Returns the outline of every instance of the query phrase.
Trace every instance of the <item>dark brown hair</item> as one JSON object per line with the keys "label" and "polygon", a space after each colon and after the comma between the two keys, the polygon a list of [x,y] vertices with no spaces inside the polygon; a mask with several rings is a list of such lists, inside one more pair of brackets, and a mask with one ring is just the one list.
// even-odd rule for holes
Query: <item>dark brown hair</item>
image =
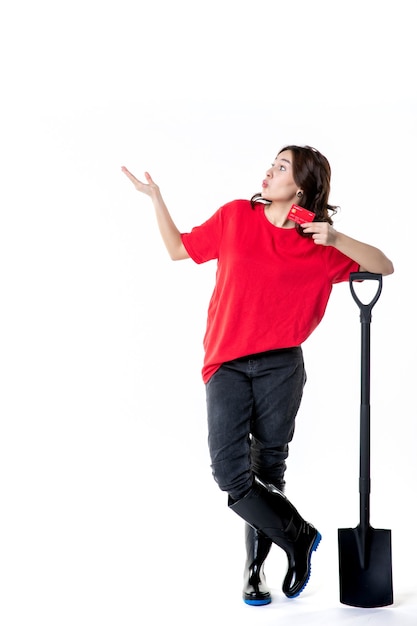
{"label": "dark brown hair", "polygon": [[[278,154],[289,150],[292,154],[292,168],[294,181],[303,191],[303,196],[295,203],[315,213],[314,221],[327,222],[331,225],[333,224],[332,216],[336,213],[339,207],[328,204],[330,189],[331,169],[327,158],[314,148],[307,146],[300,146],[290,145],[282,148]],[[270,205],[270,201],[264,200],[259,192],[251,198],[252,209],[258,201]],[[296,225],[298,232],[303,235],[303,230],[300,226]]]}

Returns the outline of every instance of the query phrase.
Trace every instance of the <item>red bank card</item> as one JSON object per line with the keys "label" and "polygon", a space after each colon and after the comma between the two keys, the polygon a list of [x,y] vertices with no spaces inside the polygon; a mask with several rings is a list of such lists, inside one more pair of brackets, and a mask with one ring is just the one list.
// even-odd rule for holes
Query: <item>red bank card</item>
{"label": "red bank card", "polygon": [[295,204],[293,204],[288,214],[287,218],[299,224],[314,221],[315,213],[308,210]]}

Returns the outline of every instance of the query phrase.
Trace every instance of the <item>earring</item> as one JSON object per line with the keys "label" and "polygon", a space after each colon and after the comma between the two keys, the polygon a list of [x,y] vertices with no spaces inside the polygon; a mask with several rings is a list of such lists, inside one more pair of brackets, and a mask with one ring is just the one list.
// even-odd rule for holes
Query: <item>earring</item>
{"label": "earring", "polygon": [[303,192],[300,190],[299,190],[296,195],[297,195],[298,198],[301,198],[303,196]]}

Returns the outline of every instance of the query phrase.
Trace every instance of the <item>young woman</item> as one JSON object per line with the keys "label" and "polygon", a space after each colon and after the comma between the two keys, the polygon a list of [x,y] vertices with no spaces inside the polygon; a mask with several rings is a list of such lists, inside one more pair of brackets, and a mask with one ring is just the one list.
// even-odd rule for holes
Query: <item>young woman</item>
{"label": "young woman", "polygon": [[[272,543],[282,548],[288,556],[288,569],[281,588],[288,598],[299,596],[309,580],[311,556],[322,537],[313,525],[305,521],[283,493],[288,446],[292,438],[306,378],[301,346],[318,325],[324,314],[333,284],[349,280],[350,272],[365,271],[387,275],[394,271],[392,263],[380,249],[338,232],[332,225],[337,207],[329,205],[331,169],[327,159],[317,150],[308,146],[286,146],[280,150],[262,183],[262,191],[250,200],[234,200],[222,206],[205,222],[186,233],[179,232],[164,202],[159,188],[147,172],[143,183],[123,166],[122,170],[137,190],[151,197],[162,239],[173,261],[190,258],[197,263],[217,259],[216,284],[209,304],[207,325],[204,341],[205,354],[202,375],[206,388],[209,446],[213,476],[220,489],[227,493],[229,507],[245,520],[247,553],[243,598],[246,603],[254,605],[268,604],[272,598],[265,580],[263,567]],[[299,224],[288,218],[293,204],[315,213],[314,221]]]}

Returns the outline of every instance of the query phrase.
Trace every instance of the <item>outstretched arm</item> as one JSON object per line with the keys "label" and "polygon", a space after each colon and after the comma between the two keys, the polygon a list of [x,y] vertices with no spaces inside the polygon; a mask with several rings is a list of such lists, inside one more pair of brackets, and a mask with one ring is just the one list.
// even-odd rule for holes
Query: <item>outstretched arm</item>
{"label": "outstretched arm", "polygon": [[146,184],[140,181],[123,165],[121,169],[137,190],[147,195],[151,198],[154,207],[158,225],[163,241],[172,260],[181,260],[190,257],[182,242],[180,232],[173,221],[164,201],[158,186],[152,179],[149,173],[145,171]]}
{"label": "outstretched arm", "polygon": [[323,222],[310,222],[302,225],[304,232],[312,234],[313,241],[318,245],[333,246],[360,265],[360,271],[364,271],[381,274],[383,276],[392,274],[394,270],[393,264],[380,249],[352,238],[344,234],[337,231],[330,224]]}

